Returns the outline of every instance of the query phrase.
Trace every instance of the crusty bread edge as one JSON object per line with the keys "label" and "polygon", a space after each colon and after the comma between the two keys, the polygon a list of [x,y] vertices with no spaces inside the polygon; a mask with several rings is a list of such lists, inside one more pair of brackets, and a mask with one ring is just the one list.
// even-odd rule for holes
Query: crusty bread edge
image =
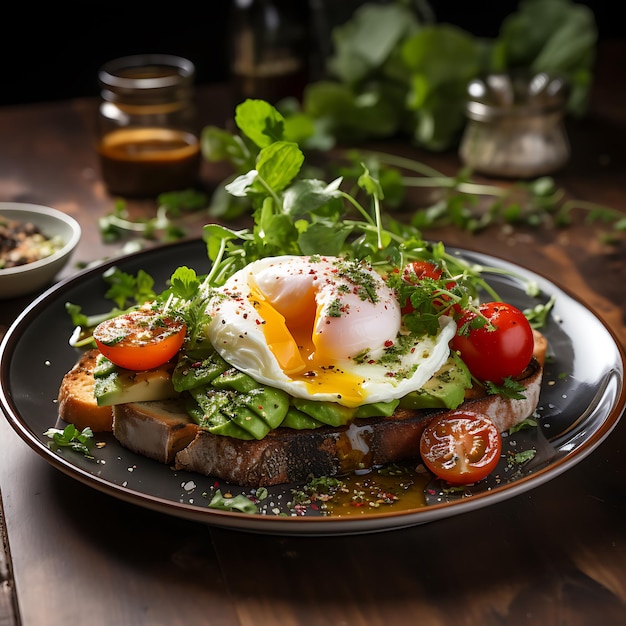
{"label": "crusty bread edge", "polygon": [[99,352],[96,348],[84,352],[74,366],[63,377],[58,394],[58,416],[65,422],[73,424],[80,430],[89,427],[95,432],[112,432],[113,415],[111,406],[98,406],[94,394],[95,381],[93,373],[96,362],[96,358]]}

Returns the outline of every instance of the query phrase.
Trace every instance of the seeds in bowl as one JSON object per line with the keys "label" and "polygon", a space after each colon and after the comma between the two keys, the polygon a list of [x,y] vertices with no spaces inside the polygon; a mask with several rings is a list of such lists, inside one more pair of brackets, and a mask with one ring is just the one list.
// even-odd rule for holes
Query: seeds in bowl
{"label": "seeds in bowl", "polygon": [[64,243],[59,236],[49,237],[37,226],[31,222],[22,222],[4,217],[0,214],[0,270],[25,265],[52,255],[62,248]]}

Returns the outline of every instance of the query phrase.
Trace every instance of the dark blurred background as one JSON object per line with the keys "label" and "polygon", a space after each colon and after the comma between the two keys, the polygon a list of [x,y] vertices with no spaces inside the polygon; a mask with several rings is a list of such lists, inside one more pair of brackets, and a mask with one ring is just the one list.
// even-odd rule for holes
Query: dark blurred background
{"label": "dark blurred background", "polygon": [[[4,19],[4,31],[0,43],[1,72],[0,77],[0,105],[8,105],[98,95],[97,70],[104,62],[117,57],[140,53],[162,53],[182,55],[196,64],[196,84],[205,84],[227,80],[230,75],[229,65],[231,33],[235,0],[210,0],[200,3],[182,0],[157,7],[157,3],[99,3],[78,9],[69,9],[59,3],[13,6],[11,19]],[[429,5],[439,22],[452,23],[478,36],[492,37],[497,35],[502,20],[520,4],[511,0],[479,0],[471,1],[433,0]],[[312,54],[321,51],[324,35],[314,30],[315,17],[321,9],[337,21],[347,18],[362,1],[352,0],[274,0],[296,14],[309,31]],[[623,38],[624,34],[623,20],[618,18],[621,3],[614,0],[580,0],[594,11],[601,39]],[[413,0],[416,6],[420,7],[420,0]],[[248,0],[236,0],[245,4]]]}

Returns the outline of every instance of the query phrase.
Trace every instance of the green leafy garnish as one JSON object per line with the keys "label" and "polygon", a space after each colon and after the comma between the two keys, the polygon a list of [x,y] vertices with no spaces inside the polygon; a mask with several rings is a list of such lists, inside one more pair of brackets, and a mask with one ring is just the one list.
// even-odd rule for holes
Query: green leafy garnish
{"label": "green leafy garnish", "polygon": [[132,220],[128,214],[125,200],[121,199],[116,200],[113,211],[99,220],[99,230],[104,241],[109,242],[118,241],[130,233],[147,240],[175,241],[185,236],[185,232],[176,220],[185,212],[195,212],[201,210],[205,210],[208,204],[208,198],[206,194],[194,189],[163,193],[157,197],[157,209],[155,217],[138,220]]}
{"label": "green leafy garnish", "polygon": [[220,510],[241,512],[248,514],[254,514],[258,512],[258,506],[251,500],[242,494],[235,496],[224,496],[219,488],[213,496],[209,503],[209,508],[220,509]]}
{"label": "green leafy garnish", "polygon": [[533,329],[539,329],[544,327],[556,301],[556,296],[552,295],[550,299],[544,304],[538,304],[531,308],[526,309],[523,311],[530,324]]}
{"label": "green leafy garnish", "polygon": [[509,466],[516,465],[521,465],[528,462],[536,456],[537,451],[533,449],[529,449],[524,451],[513,454],[508,457],[507,462]]}
{"label": "green leafy garnish", "polygon": [[501,395],[501,396],[517,400],[525,399],[525,388],[523,384],[507,376],[499,386],[487,380],[484,384],[488,394],[493,395]]}
{"label": "green leafy garnish", "polygon": [[80,431],[72,424],[68,424],[63,430],[55,428],[50,428],[43,434],[52,440],[50,446],[60,448],[69,448],[74,451],[81,453],[87,458],[92,459],[94,458],[91,451],[94,445],[93,438],[93,433],[91,428],[87,427]]}
{"label": "green leafy garnish", "polygon": [[[212,285],[220,285],[233,273],[256,259],[287,254],[305,255],[318,254],[369,261],[382,273],[417,259],[434,259],[444,268],[445,278],[453,278],[459,287],[452,299],[467,304],[480,287],[496,299],[497,295],[482,277],[483,268],[473,267],[456,256],[447,253],[443,245],[423,241],[420,229],[382,213],[380,202],[386,197],[380,181],[364,163],[360,164],[361,172],[357,179],[357,187],[364,195],[361,199],[341,188],[343,178],[336,178],[330,183],[317,179],[300,179],[305,164],[303,152],[281,134],[283,115],[261,100],[246,100],[237,107],[236,120],[245,121],[240,129],[243,136],[239,142],[231,141],[233,145],[245,144],[251,154],[257,153],[252,169],[237,176],[228,186],[231,193],[250,201],[255,224],[252,230],[235,231],[211,223],[203,230],[209,257],[214,263],[207,281]],[[269,110],[271,114],[267,120],[262,114]],[[266,131],[271,127],[271,143]]]}
{"label": "green leafy garnish", "polygon": [[512,434],[516,433],[520,431],[529,429],[537,427],[537,421],[531,417],[525,419],[519,423],[511,427],[508,432]]}
{"label": "green leafy garnish", "polygon": [[124,309],[128,307],[129,303],[140,304],[153,300],[156,294],[153,289],[154,283],[153,277],[143,270],[139,270],[135,276],[122,271],[116,267],[111,267],[103,273],[103,280],[110,285],[104,297],[116,302],[115,303],[119,309]]}

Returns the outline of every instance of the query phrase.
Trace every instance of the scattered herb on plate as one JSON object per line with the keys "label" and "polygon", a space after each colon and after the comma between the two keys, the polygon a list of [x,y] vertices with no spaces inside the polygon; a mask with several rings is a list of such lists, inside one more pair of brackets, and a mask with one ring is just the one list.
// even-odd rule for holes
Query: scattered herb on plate
{"label": "scattered herb on plate", "polygon": [[86,458],[93,459],[92,449],[94,444],[93,439],[93,432],[88,426],[81,431],[72,424],[68,424],[64,429],[50,428],[43,434],[52,440],[50,444],[53,448],[68,448],[76,452],[83,454]]}

